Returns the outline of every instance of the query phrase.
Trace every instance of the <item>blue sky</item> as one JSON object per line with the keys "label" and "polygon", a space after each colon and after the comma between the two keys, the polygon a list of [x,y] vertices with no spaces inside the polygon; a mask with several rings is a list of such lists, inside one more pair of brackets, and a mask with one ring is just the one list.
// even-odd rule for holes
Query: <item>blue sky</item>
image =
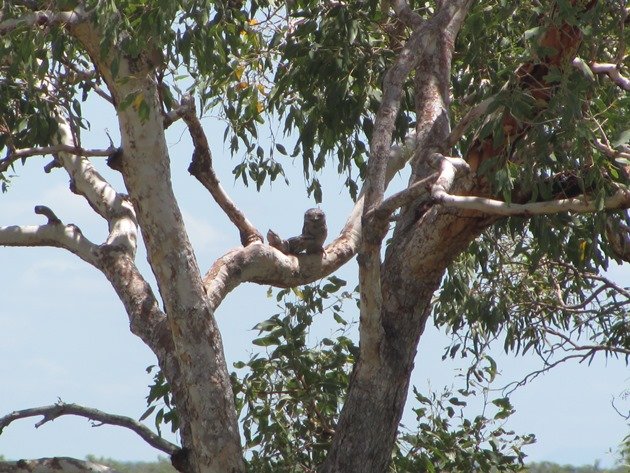
{"label": "blue sky", "polygon": [[[146,410],[145,399],[151,379],[144,369],[156,362],[151,352],[129,331],[126,313],[105,278],[97,271],[64,250],[33,248],[0,248],[0,416],[13,410],[51,404],[59,399],[137,418]],[[596,359],[590,366],[568,363],[537,379],[511,396],[517,411],[506,426],[520,434],[535,433],[539,443],[525,448],[530,460],[585,464],[598,460],[604,465],[614,464],[613,451],[628,432],[627,423],[611,408],[611,400],[628,388],[630,372],[622,361]],[[127,430],[108,426],[94,428],[84,419],[62,417],[35,430],[35,418],[12,423],[0,437],[0,454],[10,459],[68,455],[83,458],[88,454],[126,460],[154,460],[159,453]],[[17,175],[8,194],[0,195],[0,225],[44,223],[44,218],[33,213],[34,205],[49,205],[65,223],[76,223],[93,242],[103,242],[108,228],[80,197],[69,192],[66,172],[58,169],[46,176],[42,168],[50,159],[30,158],[24,167],[16,167]],[[231,170],[238,161],[231,159],[222,142],[223,128],[209,119],[203,121],[213,150],[216,170],[225,188],[264,234],[269,227],[286,236],[300,233],[303,211],[314,204],[306,197],[298,161],[294,167],[288,157],[285,165],[291,185],[287,186],[281,180],[259,192],[234,183]],[[174,185],[200,267],[205,272],[215,259],[239,243],[238,234],[201,185],[187,173],[192,147],[181,123],[175,124],[168,134]],[[250,342],[257,334],[250,328],[277,311],[275,300],[266,298],[267,287],[245,284],[229,295],[216,314],[223,335],[228,363],[246,359],[254,349]],[[429,325],[422,339],[412,381],[421,390],[452,385],[462,363],[440,359],[449,337]],[[322,177],[325,187],[322,209],[326,212],[331,237],[339,232],[352,205],[343,186],[343,180],[330,171]],[[118,131],[113,117],[99,105],[89,104],[85,109],[92,131],[84,136],[84,147],[107,147],[106,130],[117,141]],[[499,348],[494,354],[502,374],[499,385],[518,379],[541,364],[533,357],[506,358]],[[120,177],[96,158],[94,163],[118,190],[123,190]],[[332,325],[324,319],[317,321],[311,337],[318,339],[329,335]],[[356,280],[356,261],[352,261],[338,273],[353,287]],[[630,280],[629,268],[614,267],[610,273],[625,286]],[[153,281],[142,247],[137,260],[146,277]],[[409,405],[402,422],[414,424]],[[617,399],[617,405],[627,412],[630,402]],[[399,177],[391,187],[402,186],[405,178]]]}

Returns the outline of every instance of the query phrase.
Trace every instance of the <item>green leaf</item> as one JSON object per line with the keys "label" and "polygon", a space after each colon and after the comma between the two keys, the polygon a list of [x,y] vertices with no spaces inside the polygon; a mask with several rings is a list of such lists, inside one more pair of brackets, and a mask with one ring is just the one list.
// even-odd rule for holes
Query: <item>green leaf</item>
{"label": "green leaf", "polygon": [[280,340],[274,335],[271,335],[267,336],[255,339],[251,342],[255,345],[260,346],[266,347],[264,346],[278,345],[280,344]]}
{"label": "green leaf", "polygon": [[622,131],[616,139],[611,142],[612,146],[616,148],[626,144],[630,143],[630,129],[625,129],[627,130]]}
{"label": "green leaf", "polygon": [[152,405],[145,411],[139,419],[139,421],[143,421],[144,420],[151,415],[156,408],[156,406],[154,405]]}

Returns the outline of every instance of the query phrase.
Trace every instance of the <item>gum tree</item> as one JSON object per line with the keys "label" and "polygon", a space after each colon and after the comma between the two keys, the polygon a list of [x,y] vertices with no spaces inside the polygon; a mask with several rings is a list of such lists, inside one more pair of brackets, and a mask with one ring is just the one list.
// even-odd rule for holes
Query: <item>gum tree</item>
{"label": "gum tree", "polygon": [[[419,339],[430,314],[457,337],[449,355],[466,352],[482,361],[485,346],[500,338],[509,352],[537,351],[544,358],[630,355],[627,309],[629,291],[600,275],[610,259],[630,261],[630,233],[625,209],[630,208],[627,75],[628,11],[623,2],[565,0],[553,2],[391,1],[142,1],[4,1],[0,21],[0,148],[0,175],[6,188],[12,170],[34,155],[53,155],[45,170],[69,174],[71,192],[82,196],[109,225],[106,242],[90,242],[77,226],[62,223],[48,206],[34,209],[48,221],[42,225],[0,227],[0,244],[7,246],[52,246],[68,250],[104,274],[126,308],[132,330],[156,355],[163,384],[177,412],[182,448],[160,440],[136,422],[71,404],[15,412],[1,419],[1,427],[21,417],[73,414],[132,428],[170,455],[180,472],[245,472],[235,399],[214,311],[236,286],[246,281],[288,289],[326,278],[357,255],[360,309],[359,345],[340,413],[327,413],[324,457],[316,467],[321,472],[384,472],[390,464]],[[225,121],[230,152],[245,156],[233,171],[238,180],[259,186],[282,175],[289,156],[302,165],[308,192],[319,203],[325,196],[317,174],[327,165],[336,165],[355,204],[343,229],[329,228],[329,244],[320,252],[288,255],[266,243],[253,220],[265,225],[262,216],[245,216],[220,184],[200,117],[211,113]],[[208,191],[239,232],[241,243],[207,268],[198,267],[171,184],[165,131],[175,121],[184,120],[194,145],[189,171]],[[96,95],[117,112],[121,143],[104,143],[102,149],[84,149],[80,138],[90,117],[82,115],[81,102]],[[159,291],[156,295],[134,263],[140,229]],[[102,158],[124,178],[124,191],[115,190],[90,162]],[[269,146],[257,136],[269,121],[283,124],[285,134]],[[384,196],[393,175],[406,167],[410,173],[408,185]]]}

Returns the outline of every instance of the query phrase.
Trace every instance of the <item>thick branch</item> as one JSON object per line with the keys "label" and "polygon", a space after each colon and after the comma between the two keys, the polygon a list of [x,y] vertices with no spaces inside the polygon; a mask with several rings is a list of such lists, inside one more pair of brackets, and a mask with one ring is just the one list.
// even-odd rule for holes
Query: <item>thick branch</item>
{"label": "thick branch", "polygon": [[151,446],[164,452],[171,455],[177,451],[179,447],[158,436],[145,426],[131,418],[124,416],[109,414],[99,410],[85,407],[75,404],[58,403],[58,404],[16,411],[0,418],[0,434],[3,429],[14,421],[20,419],[37,416],[43,416],[43,419],[35,424],[36,428],[63,415],[72,415],[84,417],[90,420],[95,421],[94,426],[104,425],[103,424],[120,426],[131,430],[137,434]]}
{"label": "thick branch", "polygon": [[341,235],[324,249],[324,255],[286,255],[269,245],[255,244],[233,250],[217,260],[206,274],[203,281],[212,308],[216,309],[228,293],[243,282],[252,282],[260,284],[267,284],[279,287],[293,287],[309,283],[332,273],[352,258],[356,252],[360,238],[356,221],[346,225]]}
{"label": "thick branch", "polygon": [[[562,199],[543,202],[536,202],[524,204],[507,203],[502,201],[486,198],[471,196],[461,196],[449,194],[440,189],[435,189],[432,194],[435,202],[446,206],[460,209],[473,210],[493,215],[512,216],[527,216],[558,213],[571,211],[581,213],[591,213],[600,210],[596,202],[583,195],[578,198]],[[603,208],[609,210],[630,208],[630,190],[622,189],[603,201]]]}
{"label": "thick branch", "polygon": [[237,207],[222,187],[213,168],[211,154],[205,133],[197,116],[193,98],[187,97],[181,106],[188,105],[181,114],[188,127],[194,146],[193,158],[188,171],[198,179],[211,194],[217,203],[239,231],[242,246],[264,241],[262,235]]}
{"label": "thick branch", "polygon": [[86,239],[78,227],[72,224],[64,225],[48,207],[42,206],[36,206],[35,212],[48,217],[48,223],[40,226],[14,226],[0,227],[0,245],[5,246],[27,247],[32,246],[51,246],[66,249],[92,265],[98,267],[98,262],[96,257],[97,245]]}
{"label": "thick branch", "polygon": [[21,17],[5,20],[0,23],[0,37],[16,29],[24,27],[29,28],[39,27],[47,25],[75,25],[88,20],[90,16],[91,12],[87,12],[80,6],[72,11],[56,12],[49,10],[44,10],[27,13]]}
{"label": "thick branch", "polygon": [[403,86],[409,74],[417,62],[419,57],[430,42],[427,32],[427,22],[415,30],[401,51],[396,61],[386,73],[383,83],[383,98],[375,120],[375,128],[370,146],[371,154],[368,169],[366,196],[366,211],[381,202],[385,186],[385,172],[390,151],[395,123],[399,110]]}
{"label": "thick branch", "polygon": [[[72,191],[84,197],[92,208],[108,222],[109,235],[105,244],[121,248],[133,255],[137,246],[137,222],[134,208],[129,199],[125,196],[116,192],[114,188],[96,171],[88,159],[72,152],[60,151],[57,155],[58,160],[72,178],[70,187]],[[69,123],[58,111],[55,117],[58,124],[58,139],[61,146],[76,149],[76,143]]]}

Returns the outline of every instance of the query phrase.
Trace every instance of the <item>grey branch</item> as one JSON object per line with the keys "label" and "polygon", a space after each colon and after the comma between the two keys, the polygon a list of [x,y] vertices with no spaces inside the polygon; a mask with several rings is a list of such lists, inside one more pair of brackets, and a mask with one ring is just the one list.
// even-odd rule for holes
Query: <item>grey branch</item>
{"label": "grey branch", "polygon": [[[597,203],[585,196],[524,204],[507,203],[502,201],[481,197],[452,195],[437,189],[433,194],[435,202],[450,207],[461,209],[474,210],[493,215],[512,216],[527,216],[547,214],[553,214],[565,212],[592,213],[598,210]],[[603,201],[603,208],[609,210],[630,208],[630,189],[621,189]]]}
{"label": "grey branch", "polygon": [[98,267],[98,263],[96,255],[98,247],[84,236],[78,227],[72,224],[64,225],[51,209],[45,206],[35,206],[35,213],[43,215],[48,218],[48,223],[40,226],[14,226],[0,227],[0,246],[14,246],[18,247],[41,246],[49,246],[61,248],[68,250],[93,266]]}
{"label": "grey branch", "polygon": [[302,233],[296,237],[292,237],[287,240],[282,240],[276,233],[271,230],[268,231],[267,236],[270,245],[285,254],[297,255],[303,252],[307,254],[323,253],[323,245],[327,236],[327,228],[325,215],[323,211],[317,208],[313,208],[305,211]]}
{"label": "grey branch", "polygon": [[47,25],[76,25],[88,20],[91,16],[91,12],[86,12],[81,6],[72,11],[56,12],[49,10],[42,10],[28,13],[18,18],[6,19],[0,23],[0,37],[16,29],[23,27],[32,28]]}
{"label": "grey branch", "polygon": [[193,154],[192,161],[189,167],[189,172],[199,180],[210,193],[219,206],[238,229],[242,245],[247,246],[254,243],[263,241],[262,235],[246,217],[228,195],[221,185],[212,165],[212,158],[207,139],[205,133],[197,116],[194,101],[191,97],[185,97],[182,101],[181,108],[179,112],[187,125],[195,148]]}
{"label": "grey branch", "polygon": [[16,411],[0,418],[0,433],[7,426],[16,420],[30,417],[43,416],[43,419],[35,424],[36,428],[63,415],[72,415],[84,417],[92,421],[94,426],[98,426],[103,424],[120,426],[131,430],[137,434],[151,446],[170,455],[176,452],[180,447],[158,436],[145,426],[131,418],[124,416],[109,414],[99,410],[74,404],[58,403],[58,404]]}
{"label": "grey branch", "polygon": [[55,155],[61,152],[71,153],[72,154],[82,156],[109,156],[113,154],[117,151],[117,148],[111,146],[105,149],[95,149],[89,150],[76,146],[64,144],[54,145],[55,146],[27,148],[14,150],[11,152],[4,158],[0,160],[0,173],[4,172],[17,160],[33,156],[39,156],[51,154]]}

